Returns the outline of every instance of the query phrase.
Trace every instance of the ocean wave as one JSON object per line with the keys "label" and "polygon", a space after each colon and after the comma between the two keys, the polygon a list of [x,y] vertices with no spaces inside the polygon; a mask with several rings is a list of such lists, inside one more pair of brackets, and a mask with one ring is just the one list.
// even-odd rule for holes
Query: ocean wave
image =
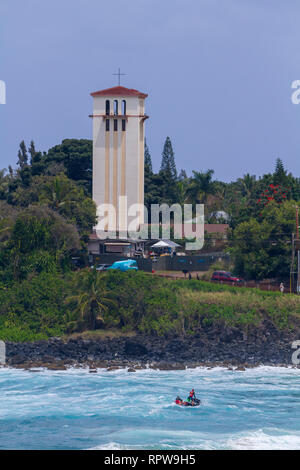
{"label": "ocean wave", "polygon": [[238,437],[231,437],[226,441],[225,446],[227,449],[236,450],[300,450],[300,433],[294,434],[287,431],[283,433],[278,430],[274,433],[270,433],[261,429],[250,433],[246,433]]}
{"label": "ocean wave", "polygon": [[[12,441],[15,447],[26,449],[34,448],[57,449],[65,448],[138,449],[300,449],[300,369],[261,367],[243,372],[229,371],[223,368],[211,369],[202,368],[178,371],[139,370],[134,374],[129,374],[125,369],[108,372],[100,368],[97,374],[89,374],[88,369],[73,369],[57,372],[45,370],[32,374],[27,371],[8,369],[0,369],[0,391],[2,398],[0,405],[0,448],[7,449]],[[195,409],[175,406],[174,400],[177,394],[185,398],[192,386],[203,403]]]}

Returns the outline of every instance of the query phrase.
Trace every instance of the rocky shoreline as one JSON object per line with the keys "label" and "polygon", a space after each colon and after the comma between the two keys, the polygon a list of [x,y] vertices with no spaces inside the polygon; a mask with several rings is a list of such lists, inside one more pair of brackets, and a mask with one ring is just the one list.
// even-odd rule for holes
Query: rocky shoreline
{"label": "rocky shoreline", "polygon": [[7,366],[16,368],[33,369],[39,367],[45,367],[51,370],[65,370],[69,367],[89,367],[91,372],[96,372],[98,368],[104,368],[110,371],[120,368],[127,368],[129,372],[148,367],[161,370],[178,370],[203,366],[210,367],[223,366],[233,369],[243,370],[249,367],[255,367],[260,365],[277,366],[292,366],[292,343],[300,338],[300,330],[277,330],[273,324],[265,322],[261,326],[248,331],[247,336],[241,329],[221,326],[213,326],[202,329],[192,337],[180,337],[164,338],[152,336],[138,335],[130,337],[124,336],[113,338],[85,339],[81,337],[65,340],[58,338],[30,343],[6,343],[6,360]]}

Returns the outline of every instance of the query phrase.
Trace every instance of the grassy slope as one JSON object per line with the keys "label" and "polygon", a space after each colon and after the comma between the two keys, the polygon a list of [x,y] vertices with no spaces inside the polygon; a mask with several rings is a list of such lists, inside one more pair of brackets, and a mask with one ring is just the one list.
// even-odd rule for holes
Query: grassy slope
{"label": "grassy slope", "polygon": [[[105,313],[105,331],[94,334],[98,337],[103,335],[131,334],[135,332],[164,335],[191,335],[206,325],[220,323],[247,329],[250,325],[257,326],[267,317],[277,328],[293,328],[300,324],[300,297],[255,289],[240,288],[194,280],[172,280],[145,273],[128,273],[111,272],[99,275],[103,278],[103,288],[109,291],[115,298],[117,306]],[[75,272],[64,277],[42,274],[31,280],[0,290],[0,339],[14,341],[31,341],[52,336],[61,336],[67,333],[66,326],[67,317],[74,314],[71,307],[70,312],[63,299],[73,291]],[[92,333],[84,333],[88,336]]]}

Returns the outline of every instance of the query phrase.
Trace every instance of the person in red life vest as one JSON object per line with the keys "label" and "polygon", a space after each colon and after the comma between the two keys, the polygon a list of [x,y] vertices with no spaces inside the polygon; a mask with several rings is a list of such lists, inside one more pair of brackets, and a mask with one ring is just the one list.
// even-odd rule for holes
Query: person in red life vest
{"label": "person in red life vest", "polygon": [[192,389],[189,394],[189,397],[187,399],[188,402],[193,402],[195,398],[196,398],[194,389]]}
{"label": "person in red life vest", "polygon": [[182,400],[179,396],[177,396],[175,402],[177,405],[182,405],[183,401]]}

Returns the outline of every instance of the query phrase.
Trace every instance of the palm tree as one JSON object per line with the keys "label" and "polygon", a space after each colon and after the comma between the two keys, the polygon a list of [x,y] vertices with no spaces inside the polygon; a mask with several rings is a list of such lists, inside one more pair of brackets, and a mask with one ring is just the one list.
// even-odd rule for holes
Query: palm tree
{"label": "palm tree", "polygon": [[187,190],[187,193],[191,202],[194,203],[205,203],[207,198],[209,194],[214,194],[214,184],[212,180],[212,175],[214,174],[214,170],[210,169],[205,172],[201,172],[193,171],[193,175],[190,186]]}
{"label": "palm tree", "polygon": [[188,187],[187,184],[188,184],[186,180],[181,180],[183,181],[178,181],[176,185],[176,203],[180,204],[182,207],[187,200],[187,191]]}
{"label": "palm tree", "polygon": [[54,210],[57,211],[68,203],[71,203],[73,198],[75,197],[75,192],[74,185],[68,179],[65,175],[58,175],[43,186],[41,196],[40,194],[39,201],[48,205]]}
{"label": "palm tree", "polygon": [[6,169],[2,169],[1,171],[0,169],[0,195],[2,196],[1,199],[5,199],[5,197],[8,191],[9,185],[9,177],[7,174],[7,173]]}
{"label": "palm tree", "polygon": [[85,325],[88,329],[95,330],[97,327],[97,322],[103,323],[104,321],[102,314],[103,312],[108,310],[108,305],[115,305],[115,302],[109,298],[109,292],[103,289],[101,279],[101,275],[95,270],[86,269],[80,272],[77,276],[77,280],[75,287],[78,292],[78,294],[70,296],[66,299],[66,304],[75,304],[75,310],[76,320],[71,320],[70,316],[67,317],[69,327],[77,328]]}
{"label": "palm tree", "polygon": [[248,173],[244,175],[243,178],[239,178],[238,181],[240,184],[242,188],[243,196],[245,196],[248,198],[250,197],[255,185],[256,181],[256,177],[255,175],[251,175]]}

